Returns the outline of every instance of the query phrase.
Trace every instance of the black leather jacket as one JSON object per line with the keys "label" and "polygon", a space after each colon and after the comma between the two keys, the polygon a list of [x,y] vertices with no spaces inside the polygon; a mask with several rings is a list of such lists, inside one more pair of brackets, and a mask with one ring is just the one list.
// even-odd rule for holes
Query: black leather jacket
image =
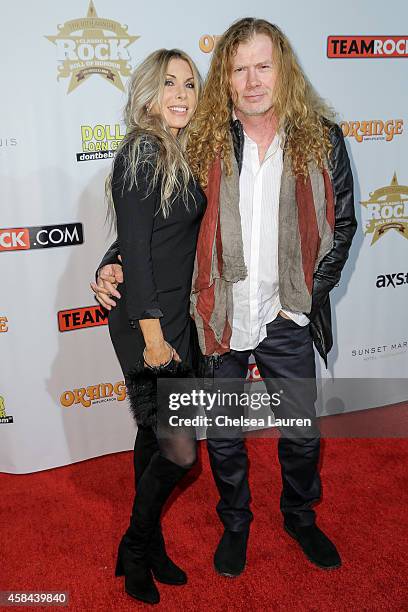
{"label": "black leather jacket", "polygon": [[[333,147],[331,155],[329,168],[335,197],[335,219],[333,248],[321,261],[314,275],[314,279],[312,295],[312,308],[310,313],[306,313],[310,319],[310,331],[317,350],[327,364],[327,355],[333,344],[331,321],[331,311],[329,294],[332,288],[339,282],[342,270],[347,260],[351,243],[357,227],[354,209],[353,178],[343,135],[339,126],[331,124],[330,136]],[[244,142],[244,134],[242,124],[238,119],[231,123],[231,132],[233,140],[235,155],[240,172],[242,165]],[[119,253],[117,240],[109,248],[98,268],[111,263],[118,263],[117,257]]]}

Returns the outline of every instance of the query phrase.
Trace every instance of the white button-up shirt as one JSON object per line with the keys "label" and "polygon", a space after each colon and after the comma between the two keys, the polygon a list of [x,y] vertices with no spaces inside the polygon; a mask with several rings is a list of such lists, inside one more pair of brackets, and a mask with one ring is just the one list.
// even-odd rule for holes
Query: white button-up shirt
{"label": "white button-up shirt", "polygon": [[[281,308],[279,296],[278,255],[278,227],[280,187],[283,164],[283,153],[280,137],[277,133],[268,149],[262,163],[260,163],[257,144],[245,134],[242,169],[239,182],[240,198],[239,205],[241,220],[244,255],[248,273],[247,277],[233,285],[233,322],[232,326],[231,349],[238,350],[253,350],[267,336],[266,325],[275,319]],[[291,312],[284,310],[286,314],[300,326],[308,325],[309,320],[304,314]]]}

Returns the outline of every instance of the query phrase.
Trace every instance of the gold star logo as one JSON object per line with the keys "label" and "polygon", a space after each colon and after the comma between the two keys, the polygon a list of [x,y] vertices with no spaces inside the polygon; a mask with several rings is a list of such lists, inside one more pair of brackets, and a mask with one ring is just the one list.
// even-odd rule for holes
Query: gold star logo
{"label": "gold star logo", "polygon": [[130,58],[128,48],[140,36],[130,36],[127,31],[128,27],[110,19],[98,17],[92,0],[90,0],[86,17],[67,21],[62,25],[58,25],[59,34],[45,37],[56,45],[59,64],[57,79],[71,77],[68,88],[68,94],[92,75],[96,73],[122,91],[124,87],[121,77],[128,77],[131,73]]}
{"label": "gold star logo", "polygon": [[388,230],[393,229],[397,231],[400,235],[408,239],[408,186],[399,185],[397,178],[395,171],[390,185],[379,188],[370,194],[369,200],[359,202],[366,208],[368,215],[364,232],[366,234],[372,234],[371,246],[378,241]]}

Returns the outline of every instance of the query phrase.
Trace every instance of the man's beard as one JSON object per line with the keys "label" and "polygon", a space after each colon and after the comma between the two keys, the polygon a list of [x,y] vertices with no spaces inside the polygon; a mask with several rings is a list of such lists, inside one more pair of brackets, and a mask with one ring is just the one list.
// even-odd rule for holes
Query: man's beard
{"label": "man's beard", "polygon": [[273,102],[269,102],[271,103],[267,104],[259,109],[255,110],[247,109],[235,104],[235,108],[244,115],[249,116],[261,116],[273,109]]}

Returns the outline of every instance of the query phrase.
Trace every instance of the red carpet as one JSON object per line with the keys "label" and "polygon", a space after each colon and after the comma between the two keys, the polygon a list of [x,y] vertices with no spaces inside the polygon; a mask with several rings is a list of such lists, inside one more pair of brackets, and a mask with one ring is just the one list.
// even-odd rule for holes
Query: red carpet
{"label": "red carpet", "polygon": [[[320,525],[337,544],[343,559],[343,568],[332,571],[320,571],[304,559],[296,544],[282,530],[279,509],[280,481],[275,439],[249,440],[254,519],[251,532],[247,569],[241,577],[231,580],[216,575],[212,567],[212,554],[221,533],[221,526],[215,515],[216,494],[204,445],[201,452],[202,472],[192,485],[175,498],[164,519],[165,535],[172,555],[189,574],[189,585],[182,587],[160,586],[161,602],[156,610],[213,611],[275,610],[282,611],[408,611],[406,592],[408,561],[407,513],[408,489],[406,469],[408,454],[408,440],[325,440],[322,473],[324,488],[323,502],[317,508]],[[32,475],[1,475],[1,549],[0,590],[62,590],[70,592],[69,610],[94,611],[152,609],[129,598],[123,591],[123,579],[113,577],[114,560],[118,541],[127,524],[132,496],[132,453],[122,453]]]}

